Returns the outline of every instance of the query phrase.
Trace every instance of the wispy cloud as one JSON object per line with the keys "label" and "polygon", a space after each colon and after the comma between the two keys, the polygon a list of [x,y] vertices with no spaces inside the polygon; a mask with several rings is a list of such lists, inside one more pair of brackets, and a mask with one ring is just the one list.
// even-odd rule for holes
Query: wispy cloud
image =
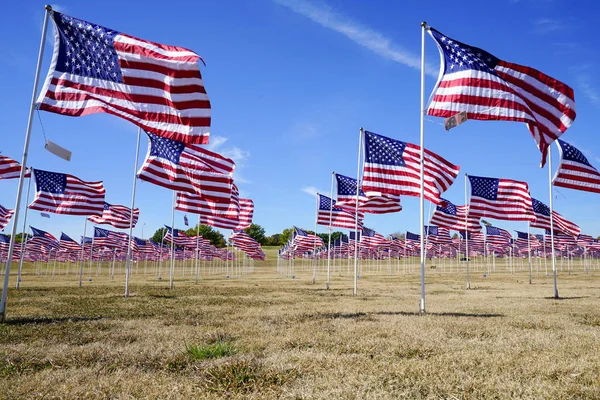
{"label": "wispy cloud", "polygon": [[593,69],[591,64],[586,64],[575,67],[571,67],[570,69],[574,74],[576,83],[578,88],[589,101],[594,105],[600,107],[600,91],[594,81],[590,72]]}
{"label": "wispy cloud", "polygon": [[327,193],[327,191],[323,190],[321,190],[313,186],[307,186],[303,188],[302,189],[303,192],[312,196],[316,196],[319,193]]}
{"label": "wispy cloud", "polygon": [[250,157],[250,152],[235,146],[226,146],[228,138],[216,135],[211,135],[210,142],[207,148],[210,150],[218,153],[225,157],[230,158],[236,163],[236,168],[234,178],[235,181],[241,183],[252,183],[244,177],[241,171],[247,164]]}
{"label": "wispy cloud", "polygon": [[[304,0],[274,0],[274,2],[286,7],[296,13],[304,16],[324,27],[342,34],[352,41],[389,60],[405,65],[414,69],[419,70],[421,64],[420,55],[414,53],[393,42],[392,40],[381,33],[348,18],[341,14],[334,11],[327,5],[317,5]],[[426,72],[429,76],[437,77],[438,73],[438,68],[430,65],[426,65]]]}
{"label": "wispy cloud", "polygon": [[533,22],[533,29],[535,33],[540,34],[544,34],[559,31],[565,29],[566,26],[564,22],[556,19],[546,18],[540,18]]}

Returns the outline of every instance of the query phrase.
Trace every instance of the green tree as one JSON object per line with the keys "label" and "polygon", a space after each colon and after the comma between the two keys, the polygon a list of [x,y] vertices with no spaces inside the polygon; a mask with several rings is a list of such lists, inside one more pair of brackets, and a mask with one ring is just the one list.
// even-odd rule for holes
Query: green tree
{"label": "green tree", "polygon": [[460,239],[460,237],[458,233],[454,233],[452,237],[452,239]]}
{"label": "green tree", "polygon": [[265,245],[270,246],[280,246],[281,234],[277,233],[278,234],[274,234],[266,238]]}
{"label": "green tree", "polygon": [[219,248],[226,247],[226,242],[225,238],[223,234],[212,227],[207,225],[200,224],[198,228],[198,225],[185,231],[186,235],[191,236],[196,236],[198,232],[204,239],[208,239],[212,245]]}
{"label": "green tree", "polygon": [[154,233],[150,239],[154,241],[155,242],[160,244],[162,241],[167,232],[167,228],[163,227],[161,227]]}
{"label": "green tree", "polygon": [[280,240],[279,245],[284,245],[288,242],[292,235],[293,231],[294,230],[290,228],[285,228],[280,236]]}
{"label": "green tree", "polygon": [[248,228],[244,229],[244,232],[247,234],[259,243],[259,244],[264,245],[266,237],[265,236],[265,229],[261,226],[257,224],[252,223]]}
{"label": "green tree", "polygon": [[389,236],[389,238],[390,240],[392,235],[399,239],[400,240],[404,240],[406,235],[405,232],[395,231],[397,232],[395,232]]}
{"label": "green tree", "polygon": [[[331,240],[333,244],[335,241],[340,239],[342,235],[342,232],[338,231],[334,231],[336,232],[332,232],[331,236]],[[327,233],[321,233],[316,236],[318,236],[323,240],[324,244],[327,244],[329,239],[329,234]]]}

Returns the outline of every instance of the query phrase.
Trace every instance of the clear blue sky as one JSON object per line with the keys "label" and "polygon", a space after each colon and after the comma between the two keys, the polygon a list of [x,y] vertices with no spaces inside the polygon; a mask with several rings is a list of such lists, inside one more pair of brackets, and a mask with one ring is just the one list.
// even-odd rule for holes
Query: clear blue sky
{"label": "clear blue sky", "polygon": [[[212,148],[237,160],[236,179],[243,195],[255,201],[254,221],[273,234],[293,225],[314,229],[315,190],[329,194],[331,171],[356,176],[357,143],[359,127],[416,144],[419,139],[419,93],[420,22],[424,20],[448,36],[489,51],[502,59],[534,67],[574,87],[578,119],[562,138],[580,148],[594,165],[600,168],[600,140],[595,130],[600,109],[600,78],[594,73],[599,61],[599,38],[593,33],[600,7],[595,1],[531,0],[501,0],[493,3],[477,1],[435,2],[261,0],[247,1],[106,1],[98,8],[89,2],[63,0],[53,6],[62,12],[148,40],[187,47],[201,55],[208,65],[201,68],[213,109]],[[76,118],[40,113],[48,138],[74,152],[71,163],[60,159],[43,150],[44,140],[37,115],[34,123],[28,165],[43,169],[74,174],[85,180],[104,180],[108,202],[129,205],[137,128],[126,121],[104,114]],[[464,203],[463,173],[528,181],[532,195],[548,203],[548,170],[539,168],[540,154],[523,123],[470,121],[447,133],[439,120],[429,116],[426,125],[426,146],[461,167],[461,176],[444,196],[458,204]],[[5,18],[0,27],[0,74],[3,78],[1,152],[20,161],[45,3],[31,0],[4,4]],[[147,237],[164,223],[170,224],[171,191],[139,181],[136,205],[142,210],[134,235]],[[599,195],[559,188],[555,194],[555,209],[580,225],[584,233],[600,235]],[[403,212],[390,215],[367,215],[366,225],[384,234],[419,229],[418,198],[403,197]],[[31,211],[30,224],[59,236],[61,230],[77,239],[82,234],[84,218],[54,215],[48,220]],[[440,56],[432,40],[426,37],[427,96],[434,86]],[[14,208],[16,182],[0,180],[0,204]],[[45,77],[53,48],[48,39],[42,72]],[[526,229],[525,223],[496,222],[507,229]],[[183,227],[183,214],[176,212],[176,226]],[[140,166],[147,148],[144,137],[140,153]],[[559,155],[553,145],[554,160]]]}

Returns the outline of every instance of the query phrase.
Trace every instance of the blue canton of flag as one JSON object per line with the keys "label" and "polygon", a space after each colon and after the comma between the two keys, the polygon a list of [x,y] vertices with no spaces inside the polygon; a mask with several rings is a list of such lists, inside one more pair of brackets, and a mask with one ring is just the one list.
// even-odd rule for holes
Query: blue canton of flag
{"label": "blue canton of flag", "polygon": [[455,205],[451,202],[442,198],[441,199],[442,202],[438,205],[436,207],[437,210],[446,214],[455,216],[457,213],[457,209]]}
{"label": "blue canton of flag", "polygon": [[426,225],[424,227],[425,234],[427,235],[438,236],[438,226]]}
{"label": "blue canton of flag", "polygon": [[151,134],[148,134],[150,142],[150,156],[160,157],[166,159],[175,164],[179,164],[180,157],[185,148],[185,144],[181,142],[159,136]]}
{"label": "blue canton of flag", "polygon": [[[355,240],[356,236],[356,232],[354,232],[350,231],[349,234],[349,239],[351,240]],[[362,233],[358,232],[358,240],[360,240],[361,234]]]}
{"label": "blue canton of flag", "polygon": [[40,214],[41,217],[50,219],[51,218],[49,214],[43,212],[41,213]]}
{"label": "blue canton of flag", "polygon": [[187,217],[188,216],[184,215],[184,224],[185,226],[189,226],[189,222]]}
{"label": "blue canton of flag", "polygon": [[405,238],[408,240],[420,241],[420,235],[412,233],[407,231]]}
{"label": "blue canton of flag", "polygon": [[499,59],[486,51],[479,48],[467,45],[458,41],[446,37],[442,34],[434,29],[430,29],[431,35],[442,45],[438,46],[444,57],[444,72],[457,72],[467,70],[476,70],[486,72],[491,74],[497,76],[494,68],[498,65]]}
{"label": "blue canton of flag", "polygon": [[500,232],[499,228],[491,226],[486,226],[486,234],[489,235],[502,235],[501,230]]}
{"label": "blue canton of flag", "polygon": [[580,150],[562,140],[558,139],[558,143],[559,147],[562,151],[562,155],[563,159],[576,162],[584,165],[591,166],[591,165],[587,159]]}
{"label": "blue canton of flag", "polygon": [[365,158],[366,162],[380,164],[404,167],[406,165],[403,156],[404,151],[406,147],[406,143],[380,135],[367,132],[370,134],[365,135]]}
{"label": "blue canton of flag", "polygon": [[40,170],[36,170],[35,173],[36,185],[39,191],[47,192],[55,194],[64,194],[66,189],[67,182],[67,178],[66,174],[44,171]]}
{"label": "blue canton of flag", "polygon": [[550,217],[550,211],[549,207],[545,205],[545,204],[533,198],[532,199],[532,204],[535,214],[539,214]]}
{"label": "blue canton of flag", "polygon": [[481,197],[488,200],[495,200],[497,199],[499,183],[499,179],[495,178],[491,178],[475,177],[471,176],[469,177],[471,184],[471,195]]}

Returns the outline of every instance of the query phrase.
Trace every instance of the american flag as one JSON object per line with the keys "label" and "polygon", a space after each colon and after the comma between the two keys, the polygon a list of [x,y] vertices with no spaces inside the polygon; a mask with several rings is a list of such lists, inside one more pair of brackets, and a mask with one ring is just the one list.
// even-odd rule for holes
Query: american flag
{"label": "american flag", "polygon": [[[555,230],[553,235],[554,237],[554,244],[558,246],[576,246],[577,244],[575,239],[572,235],[559,231]],[[545,230],[545,240],[549,245],[551,242],[551,234],[550,230]]]}
{"label": "american flag", "polygon": [[363,226],[362,233],[362,237],[360,240],[361,246],[366,247],[372,249],[378,248],[384,246],[389,246],[390,242],[382,235],[373,230]]}
{"label": "american flag", "polygon": [[548,146],[571,126],[576,116],[574,93],[569,86],[532,68],[504,61],[479,48],[473,47],[449,38],[432,28],[428,31],[436,42],[441,55],[441,70],[427,114],[446,118],[466,110],[468,119],[487,120],[499,120],[525,122],[542,154],[542,167],[545,162]]}
{"label": "american flag", "polygon": [[535,218],[532,207],[532,202],[527,183],[513,180],[492,178],[473,176],[468,176],[471,186],[471,198],[468,212],[470,217],[487,217],[500,220],[521,221],[534,221]]}
{"label": "american flag", "polygon": [[[536,199],[532,199],[533,209],[536,217],[535,221],[531,223],[531,227],[550,230],[550,208],[540,201]],[[565,218],[557,212],[553,210],[552,214],[553,218],[553,226],[555,231],[562,231],[576,238],[580,234],[580,230],[579,226]]]}
{"label": "american flag", "polygon": [[34,174],[36,186],[36,194],[35,198],[29,207],[30,209],[60,214],[89,216],[90,215],[102,215],[104,207],[105,190],[102,182],[86,182],[72,175],[52,172],[35,169]]}
{"label": "american flag", "polygon": [[528,232],[515,231],[517,234],[517,238],[515,242],[515,244],[519,247],[524,247],[531,246],[531,248],[535,248],[540,246],[539,239],[536,235],[530,234],[526,233]]}
{"label": "american flag", "polygon": [[187,217],[188,216],[184,215],[184,224],[185,226],[189,226],[189,222]]}
{"label": "american flag", "polygon": [[230,198],[228,203],[212,201],[192,193],[178,192],[176,196],[176,203],[175,208],[180,211],[193,213],[199,215],[200,223],[211,226],[224,229],[234,229],[238,230],[248,228],[252,223],[254,207],[254,202],[250,199],[240,199],[237,185],[233,184]]}
{"label": "american flag", "polygon": [[[404,195],[420,197],[420,146],[404,142],[376,134],[365,130],[365,156],[362,189],[368,194],[372,192],[378,194],[385,193],[399,195]],[[458,174],[459,167],[451,164],[437,154],[425,149],[424,156],[424,198],[436,204],[440,203],[440,195],[451,186]]]}
{"label": "american flag", "polygon": [[[4,155],[0,155],[0,179],[14,179],[20,177],[21,168],[20,164],[16,161]],[[27,169],[25,173],[25,177],[30,177],[30,171]]]}
{"label": "american flag", "polygon": [[304,230],[296,227],[294,227],[292,242],[296,250],[311,250],[315,247],[323,247],[323,243],[322,239],[318,236],[311,234]]}
{"label": "american flag", "polygon": [[69,116],[81,116],[101,112],[105,112],[127,120],[146,130],[161,136],[191,144],[207,144],[209,140],[211,106],[204,87],[198,64],[199,55],[185,48],[154,43],[112,30],[99,25],[65,15],[54,11],[51,15],[55,26],[54,55],[44,87],[37,101],[39,109]]}
{"label": "american flag", "polygon": [[195,248],[197,242],[196,237],[192,237],[188,236],[184,232],[177,229],[173,229],[170,227],[165,225],[167,232],[164,238],[165,242],[169,242],[173,241],[174,244],[179,246],[190,247]]}
{"label": "american flag", "polygon": [[[96,216],[96,215],[88,217],[88,220],[96,224],[108,224],[119,229],[125,229],[130,227],[131,213],[131,208],[121,205],[115,205],[105,202],[102,216]],[[133,228],[136,225],[139,218],[139,209],[135,207],[133,214]]]}
{"label": "american flag", "polygon": [[[328,197],[318,193],[317,223],[321,225],[338,227],[342,228],[355,229],[355,220],[356,214],[352,211],[336,207],[336,202]],[[359,211],[358,227],[362,229],[362,221],[364,218],[364,214]]]}
{"label": "american flag", "polygon": [[187,145],[181,142],[161,137],[147,132],[149,140],[149,146],[146,158],[138,174],[138,178],[175,191],[195,193],[205,199],[217,202],[229,202],[232,189],[235,164],[232,160],[221,156],[196,145]]}
{"label": "american flag", "polygon": [[486,225],[486,243],[496,245],[508,245],[511,243],[512,235],[508,231],[501,228]]}
{"label": "american flag", "polygon": [[0,206],[0,230],[3,230],[6,226],[14,213],[14,210],[7,209],[1,205]]}
{"label": "american flag", "polygon": [[557,140],[560,156],[560,162],[553,180],[554,187],[556,186],[591,192],[600,193],[600,174],[589,162],[582,152],[573,146],[559,139]]}
{"label": "american flag", "polygon": [[467,210],[468,206],[456,206],[451,202],[443,198],[440,198],[441,202],[437,205],[430,222],[433,224],[450,229],[457,230],[465,230],[465,223],[467,226],[467,230],[471,232],[476,232],[481,231],[481,226],[479,223],[479,217],[467,217]]}
{"label": "american flag", "polygon": [[69,236],[62,232],[61,231],[61,235],[59,243],[60,250],[69,252],[72,251],[81,251],[81,246]]}
{"label": "american flag", "polygon": [[96,248],[100,247],[117,248],[121,248],[126,249],[128,241],[128,235],[124,233],[111,231],[102,228],[94,227],[93,246]]}
{"label": "american flag", "polygon": [[596,240],[590,235],[584,234],[580,234],[577,238],[577,244],[580,246],[589,246],[594,244],[594,240]]}
{"label": "american flag", "polygon": [[[402,207],[400,203],[400,196],[387,194],[366,196],[362,188],[359,192],[359,211],[363,213],[382,214],[402,211]],[[357,180],[340,174],[335,174],[337,183],[337,207],[345,209],[354,213],[356,209],[356,192]]]}
{"label": "american flag", "polygon": [[33,234],[31,238],[27,242],[28,244],[35,245],[39,245],[43,247],[53,248],[58,249],[59,247],[59,241],[51,234],[42,230],[29,226]]}

